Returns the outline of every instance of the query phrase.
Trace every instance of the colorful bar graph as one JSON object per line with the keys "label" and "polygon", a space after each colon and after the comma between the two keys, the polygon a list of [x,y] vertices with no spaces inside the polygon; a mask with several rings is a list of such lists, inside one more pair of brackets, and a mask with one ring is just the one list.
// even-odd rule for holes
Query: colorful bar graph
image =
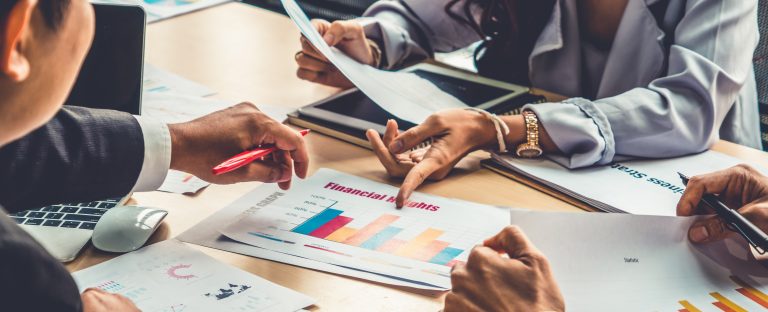
{"label": "colorful bar graph", "polygon": [[292,232],[301,234],[308,235],[322,226],[335,218],[343,212],[335,209],[327,208],[293,229]]}
{"label": "colorful bar graph", "polygon": [[383,215],[378,218],[358,231],[353,235],[345,240],[343,243],[348,245],[359,246],[366,241],[388,226],[399,218],[398,216],[390,215]]}
{"label": "colorful bar graph", "polygon": [[402,228],[394,227],[390,226],[377,233],[373,236],[360,245],[360,247],[372,250],[376,250],[380,247],[386,242],[402,231]]}
{"label": "colorful bar graph", "polygon": [[429,260],[430,263],[442,265],[446,265],[456,257],[462,253],[463,253],[463,250],[455,248],[450,247],[446,247],[446,248]]}
{"label": "colorful bar graph", "polygon": [[765,308],[768,308],[768,295],[753,287],[744,281],[735,276],[730,276],[731,280],[743,288],[736,289],[736,291],[758,304]]}
{"label": "colorful bar graph", "polygon": [[413,258],[417,255],[418,251],[426,247],[440,236],[445,232],[430,228],[420,234],[398,250],[396,253],[397,255],[406,257]]}
{"label": "colorful bar graph", "polygon": [[343,227],[324,238],[327,240],[338,242],[342,242],[344,241],[356,233],[358,230],[354,228],[347,227]]}
{"label": "colorful bar graph", "polygon": [[742,308],[732,301],[723,296],[720,293],[714,292],[709,295],[719,301],[711,303],[725,312],[746,312],[748,311]]}
{"label": "colorful bar graph", "polygon": [[700,310],[686,300],[682,300],[678,302],[685,308],[678,311],[697,312],[701,312],[701,310]]}
{"label": "colorful bar graph", "polygon": [[378,248],[377,251],[388,253],[393,253],[408,242],[398,239],[390,239]]}
{"label": "colorful bar graph", "polygon": [[415,253],[413,257],[414,259],[427,262],[438,254],[450,245],[450,243],[442,241],[436,240],[430,243],[424,248],[420,249]]}
{"label": "colorful bar graph", "polygon": [[341,215],[336,217],[329,221],[310,233],[309,235],[315,237],[324,239],[349,223],[354,219]]}

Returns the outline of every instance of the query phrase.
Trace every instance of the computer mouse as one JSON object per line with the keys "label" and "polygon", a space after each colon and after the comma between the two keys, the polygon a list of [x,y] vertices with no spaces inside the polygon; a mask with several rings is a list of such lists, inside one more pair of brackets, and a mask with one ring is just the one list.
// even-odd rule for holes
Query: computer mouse
{"label": "computer mouse", "polygon": [[134,206],[124,206],[113,208],[107,211],[98,222],[94,229],[92,237],[92,242],[95,247],[101,250],[109,252],[119,252],[121,253],[133,251],[143,246],[159,226],[168,213],[167,211],[159,209]]}

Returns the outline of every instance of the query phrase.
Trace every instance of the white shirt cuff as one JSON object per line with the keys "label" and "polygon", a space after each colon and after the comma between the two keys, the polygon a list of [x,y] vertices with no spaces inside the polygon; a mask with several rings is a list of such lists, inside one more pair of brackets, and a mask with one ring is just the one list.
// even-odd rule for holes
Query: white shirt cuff
{"label": "white shirt cuff", "polygon": [[138,192],[153,191],[159,188],[164,181],[170,168],[172,148],[171,138],[169,129],[166,124],[148,117],[140,116],[134,116],[138,122],[143,133],[144,145],[144,159],[141,171],[132,192]]}

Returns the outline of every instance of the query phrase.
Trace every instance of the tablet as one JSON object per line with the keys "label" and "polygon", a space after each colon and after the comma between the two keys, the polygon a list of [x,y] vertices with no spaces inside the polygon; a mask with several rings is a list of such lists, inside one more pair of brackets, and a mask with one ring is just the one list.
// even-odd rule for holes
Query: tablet
{"label": "tablet", "polygon": [[[427,63],[423,63],[405,69],[402,71],[410,72],[430,81],[443,91],[450,94],[470,106],[501,113],[504,107],[517,98],[528,94],[529,88],[498,81],[457,70]],[[406,130],[416,125],[396,117],[383,109],[357,89],[350,89],[300,109],[298,115],[333,123],[354,129],[361,130],[373,129],[383,133],[387,120],[392,119],[396,120],[401,130]]]}
{"label": "tablet", "polygon": [[141,110],[146,15],[143,9],[137,6],[121,5],[93,4],[96,20],[94,41],[84,62],[75,84],[65,105],[69,105],[117,110],[139,115]]}

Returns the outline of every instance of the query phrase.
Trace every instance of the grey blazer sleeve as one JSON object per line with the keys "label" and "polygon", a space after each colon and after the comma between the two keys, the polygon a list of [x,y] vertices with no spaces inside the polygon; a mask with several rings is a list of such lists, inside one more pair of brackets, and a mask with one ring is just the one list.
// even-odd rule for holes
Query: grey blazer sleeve
{"label": "grey blazer sleeve", "polygon": [[[551,157],[556,161],[570,168],[607,164],[617,158],[655,158],[674,157],[704,151],[719,139],[718,129],[738,98],[742,89],[753,76],[752,55],[759,37],[756,21],[757,0],[729,0],[721,1],[689,0],[683,17],[675,32],[675,39],[669,51],[669,62],[666,76],[656,79],[645,87],[639,87],[618,95],[593,101],[575,98],[559,103],[531,105],[527,107],[538,115],[542,124],[564,155]],[[629,65],[634,60],[625,60]]]}
{"label": "grey blazer sleeve", "polygon": [[[388,69],[399,68],[431,56],[436,52],[449,52],[463,48],[481,39],[479,35],[469,26],[454,19],[447,14],[444,9],[451,0],[382,0],[370,7],[359,21],[364,25],[367,37],[377,42],[382,50],[382,67]],[[461,9],[465,5],[463,0],[454,6],[452,11],[459,15],[465,16]],[[481,9],[475,5],[473,13],[476,19],[481,15]]]}
{"label": "grey blazer sleeve", "polygon": [[91,109],[76,107],[65,107],[48,123],[27,136],[0,149],[0,201],[9,211],[14,212],[55,203],[91,200],[123,196],[130,192],[136,182],[142,168],[144,157],[144,142],[142,130],[134,117],[129,114],[115,111]]}
{"label": "grey blazer sleeve", "polygon": [[0,207],[0,301],[3,311],[13,312],[18,311],[47,311],[78,312],[82,310],[81,302],[78,289],[70,274],[57,260],[52,257],[29,235],[6,216],[6,212]]}

